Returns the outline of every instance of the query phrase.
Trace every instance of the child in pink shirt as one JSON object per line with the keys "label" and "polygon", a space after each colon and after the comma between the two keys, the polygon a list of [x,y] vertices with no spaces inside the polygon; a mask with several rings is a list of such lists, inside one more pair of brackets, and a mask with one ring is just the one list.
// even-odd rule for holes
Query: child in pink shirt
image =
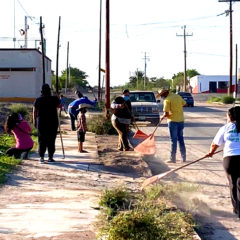
{"label": "child in pink shirt", "polygon": [[14,135],[16,143],[14,147],[9,148],[6,152],[6,154],[10,156],[14,156],[16,158],[20,158],[22,153],[26,151],[25,158],[26,159],[29,152],[32,148],[34,144],[34,143],[30,135],[31,129],[31,128],[28,122],[22,119],[22,118],[19,114],[15,113],[12,113],[7,119],[5,125],[5,129],[7,133],[11,133]]}

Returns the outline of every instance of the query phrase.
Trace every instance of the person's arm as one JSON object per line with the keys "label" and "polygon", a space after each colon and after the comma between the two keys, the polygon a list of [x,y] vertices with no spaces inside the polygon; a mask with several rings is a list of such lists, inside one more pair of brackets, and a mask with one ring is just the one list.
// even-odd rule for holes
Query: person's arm
{"label": "person's arm", "polygon": [[161,121],[166,118],[169,117],[169,112],[164,112],[162,116],[160,117],[160,121]]}
{"label": "person's arm", "polygon": [[207,157],[212,157],[212,156],[218,148],[220,146],[216,145],[213,141],[212,144],[211,144],[209,152],[206,156]]}
{"label": "person's arm", "polygon": [[114,109],[120,108],[124,108],[125,104],[124,103],[122,104],[117,104],[114,100],[111,105],[111,108]]}
{"label": "person's arm", "polygon": [[182,106],[184,107],[188,106],[187,105],[186,101],[182,98]]}
{"label": "person's arm", "polygon": [[34,106],[33,109],[33,124],[36,128],[37,126],[37,119],[38,111]]}
{"label": "person's arm", "polygon": [[218,130],[218,131],[211,144],[210,148],[209,153],[206,154],[206,157],[212,157],[212,156],[218,148],[220,146],[224,144],[224,138],[225,126],[224,126],[222,127]]}
{"label": "person's arm", "polygon": [[169,100],[165,99],[164,101],[163,114],[160,118],[160,122],[161,121],[165,118],[168,118],[169,116],[170,107],[170,103]]}

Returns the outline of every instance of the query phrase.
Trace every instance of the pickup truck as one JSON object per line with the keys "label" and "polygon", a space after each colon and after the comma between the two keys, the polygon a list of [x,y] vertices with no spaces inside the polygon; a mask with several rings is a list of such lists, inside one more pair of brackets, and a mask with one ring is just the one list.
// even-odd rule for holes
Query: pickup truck
{"label": "pickup truck", "polygon": [[156,125],[159,121],[160,117],[160,113],[159,102],[161,101],[156,101],[155,95],[154,92],[150,91],[131,91],[130,94],[130,99],[132,107],[132,113],[136,121],[147,121],[152,123],[150,124]]}

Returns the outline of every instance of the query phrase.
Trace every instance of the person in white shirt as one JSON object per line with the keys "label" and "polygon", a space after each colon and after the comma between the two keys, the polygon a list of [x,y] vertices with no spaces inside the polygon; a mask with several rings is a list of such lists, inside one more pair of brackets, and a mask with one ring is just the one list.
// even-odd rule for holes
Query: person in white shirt
{"label": "person in white shirt", "polygon": [[216,150],[219,146],[224,145],[223,154],[223,166],[227,175],[229,183],[231,198],[232,203],[233,207],[233,211],[240,219],[240,107],[236,106],[228,110],[227,117],[227,124],[220,128],[212,142],[209,153],[205,156],[211,157]]}

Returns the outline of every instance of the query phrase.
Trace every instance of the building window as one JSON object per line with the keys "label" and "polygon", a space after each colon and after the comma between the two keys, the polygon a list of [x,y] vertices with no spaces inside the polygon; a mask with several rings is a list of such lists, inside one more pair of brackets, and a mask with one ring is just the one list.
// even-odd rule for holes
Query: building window
{"label": "building window", "polygon": [[219,81],[218,84],[218,88],[220,89],[224,89],[228,88],[228,82],[226,81]]}
{"label": "building window", "polygon": [[18,71],[36,71],[36,68],[0,68],[0,71],[7,71],[11,72]]}

